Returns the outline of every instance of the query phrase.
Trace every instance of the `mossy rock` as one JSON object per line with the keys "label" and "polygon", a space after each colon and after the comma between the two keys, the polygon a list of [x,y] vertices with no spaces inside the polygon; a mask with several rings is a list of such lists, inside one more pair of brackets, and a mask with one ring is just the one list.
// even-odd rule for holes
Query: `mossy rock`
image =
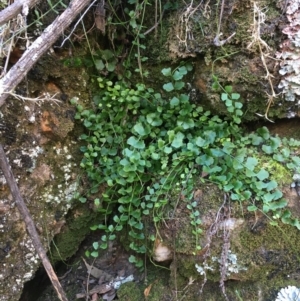
{"label": "mossy rock", "polygon": [[51,251],[51,259],[54,263],[58,261],[65,260],[69,258],[75,254],[82,241],[84,240],[90,231],[90,227],[100,222],[102,217],[101,218],[100,214],[91,210],[84,203],[83,205],[79,205],[72,209],[68,215],[67,220],[67,225],[62,232],[57,235],[56,236],[52,244]]}
{"label": "mossy rock", "polygon": [[143,295],[137,283],[133,282],[130,282],[122,284],[117,293],[118,299],[120,301],[139,301],[144,299],[143,296]]}

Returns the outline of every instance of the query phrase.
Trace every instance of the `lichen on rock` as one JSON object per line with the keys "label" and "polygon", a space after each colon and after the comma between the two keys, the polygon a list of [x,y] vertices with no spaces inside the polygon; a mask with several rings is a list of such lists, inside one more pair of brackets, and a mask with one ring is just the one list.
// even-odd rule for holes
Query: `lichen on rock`
{"label": "lichen on rock", "polygon": [[295,101],[300,102],[299,95],[300,97],[300,55],[299,51],[300,47],[300,0],[288,0],[286,8],[286,16],[289,23],[287,25],[282,32],[287,35],[287,39],[281,43],[281,51],[277,52],[277,58],[282,60],[280,64],[281,68],[280,67],[279,73],[283,76],[278,86],[282,91],[286,101]]}
{"label": "lichen on rock", "polygon": [[294,286],[287,286],[289,287],[282,288],[279,292],[277,297],[275,301],[299,301],[300,299],[300,289]]}
{"label": "lichen on rock", "polygon": [[[32,101],[22,102],[12,99],[2,106],[0,112],[0,126],[1,142],[4,148],[21,193],[30,212],[39,234],[43,246],[47,250],[54,236],[71,227],[66,223],[68,210],[75,205],[72,201],[75,193],[79,188],[79,170],[80,152],[76,146],[78,135],[71,136],[74,132],[74,108],[66,100],[60,92],[64,91],[64,95],[80,95],[86,99],[87,87],[83,84],[79,87],[73,84],[86,80],[88,76],[84,70],[76,70],[68,69],[67,77],[62,62],[57,58],[45,56],[45,59],[40,60],[29,74],[26,83],[21,83],[17,92],[29,90],[34,96],[46,93],[58,93],[61,100],[59,104],[49,101],[40,102]],[[12,198],[4,176],[0,170],[0,301],[12,301],[19,300],[25,282],[29,281],[34,275],[41,263],[35,251],[25,226]],[[72,225],[74,240],[68,249],[63,250],[64,259],[72,255],[69,250],[75,251],[89,229],[79,233],[79,229]],[[86,225],[94,216],[90,210],[86,214],[86,220],[81,223],[74,216],[74,224]],[[46,59],[48,66],[44,66]],[[55,87],[62,87],[60,91]],[[57,242],[58,248],[62,246]],[[60,240],[64,240],[63,234]],[[80,131],[80,127],[75,130]]]}

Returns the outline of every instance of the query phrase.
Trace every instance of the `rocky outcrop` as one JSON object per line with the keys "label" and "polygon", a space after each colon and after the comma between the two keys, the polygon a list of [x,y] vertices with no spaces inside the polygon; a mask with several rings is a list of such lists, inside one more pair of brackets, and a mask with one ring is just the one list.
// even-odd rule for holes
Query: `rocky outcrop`
{"label": "rocky outcrop", "polygon": [[[1,109],[1,119],[0,124],[1,142],[5,150],[22,195],[32,215],[44,246],[47,250],[55,235],[61,232],[68,232],[69,237],[68,242],[68,252],[62,249],[60,254],[66,258],[72,255],[89,230],[87,227],[82,234],[73,226],[73,240],[70,230],[70,225],[65,225],[66,219],[76,220],[81,218],[80,225],[88,225],[90,220],[93,216],[93,212],[83,212],[80,208],[76,208],[76,213],[71,211],[66,218],[67,211],[73,207],[74,194],[79,191],[80,177],[79,163],[80,159],[80,152],[77,146],[77,137],[74,133],[74,121],[75,110],[69,103],[69,99],[80,94],[81,98],[88,98],[84,83],[87,77],[83,69],[72,70],[71,68],[64,68],[59,56],[50,58],[46,57],[32,70],[27,82],[18,88],[18,92],[21,96],[27,88],[33,101],[23,101],[10,98]],[[32,278],[41,263],[33,247],[31,240],[26,231],[25,226],[12,198],[3,174],[0,171],[0,213],[0,300],[18,300],[24,283]],[[35,77],[38,73],[43,74],[38,83]],[[58,241],[57,252],[62,245]],[[82,216],[88,217],[84,223]],[[64,75],[68,69],[68,76]]]}
{"label": "rocky outcrop", "polygon": [[[1,116],[0,125],[1,139],[23,196],[32,215],[44,245],[47,249],[56,234],[55,247],[50,257],[56,260],[68,258],[75,252],[97,215],[89,206],[74,206],[73,199],[76,192],[82,192],[80,164],[81,156],[78,145],[79,124],[74,122],[75,108],[68,103],[72,97],[78,97],[81,103],[91,103],[87,83],[89,78],[84,68],[65,67],[61,61],[70,53],[62,51],[47,54],[31,71],[27,82],[18,87],[17,94],[32,97],[40,101],[21,101],[10,98],[0,112]],[[217,300],[220,295],[219,287],[231,297],[237,299],[236,291],[243,290],[243,300],[259,300],[272,295],[275,289],[297,281],[299,274],[297,267],[299,255],[298,228],[285,225],[279,227],[270,225],[268,217],[260,212],[248,212],[245,204],[238,203],[224,204],[224,193],[212,185],[203,183],[194,189],[197,196],[197,208],[201,214],[202,232],[197,242],[192,234],[195,229],[191,226],[190,211],[186,210],[186,203],[180,202],[170,219],[165,219],[158,230],[160,237],[155,239],[153,248],[149,253],[149,257],[170,267],[171,273],[168,290],[171,297],[173,287],[184,292],[186,300],[197,300],[200,289],[204,300]],[[190,99],[223,116],[229,113],[220,98],[220,91],[215,91],[212,87],[213,82],[212,75],[222,86],[231,85],[235,91],[241,94],[245,110],[243,121],[258,120],[257,112],[263,115],[266,110],[269,117],[292,117],[298,114],[294,104],[285,102],[278,87],[285,65],[276,63],[275,57],[282,39],[282,30],[289,22],[280,8],[280,4],[270,0],[257,1],[257,11],[253,6],[253,1],[248,0],[241,6],[229,1],[221,10],[222,0],[218,7],[208,1],[197,7],[187,6],[164,17],[162,29],[162,44],[155,42],[152,36],[147,39],[145,53],[151,63],[177,62],[183,59],[192,59],[196,70],[190,80]],[[0,173],[0,301],[17,300],[25,282],[31,279],[40,264],[24,225],[11,197],[4,177]],[[274,176],[284,180],[279,182],[289,207],[296,217],[300,218],[300,208],[296,191],[290,189],[292,175],[274,167]],[[146,84],[155,78],[161,90],[160,69],[149,64],[153,74],[150,78],[143,78]],[[157,228],[149,223],[149,236],[155,237]],[[276,99],[271,97],[273,88],[276,93]],[[162,291],[167,287],[159,283]]]}

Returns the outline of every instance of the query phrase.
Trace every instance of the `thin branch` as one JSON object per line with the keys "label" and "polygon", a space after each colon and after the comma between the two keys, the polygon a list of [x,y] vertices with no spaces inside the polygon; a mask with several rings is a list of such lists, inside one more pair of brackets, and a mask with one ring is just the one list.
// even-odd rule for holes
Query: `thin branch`
{"label": "thin branch", "polygon": [[7,93],[11,92],[24,78],[29,71],[37,61],[52,45],[62,33],[64,29],[68,27],[75,18],[88,4],[91,0],[73,0],[62,14],[55,19],[44,31],[41,36],[36,39],[31,46],[27,49],[19,60],[0,81],[0,107],[3,105],[8,95]]}
{"label": "thin branch", "polygon": [[2,170],[7,182],[14,200],[19,211],[26,225],[27,230],[32,240],[35,249],[39,256],[50,279],[57,293],[58,297],[61,301],[68,301],[65,293],[58,279],[48,258],[45,250],[41,242],[30,213],[21,195],[15,179],[7,159],[5,153],[1,144],[0,145],[0,167]]}
{"label": "thin branch", "polygon": [[71,32],[63,41],[60,46],[61,47],[63,47],[64,43],[69,39],[70,39],[70,38],[74,31],[77,27],[80,21],[81,23],[82,19],[84,16],[88,11],[95,3],[96,2],[98,1],[96,0],[94,0],[89,6],[80,18],[76,23],[73,28]]}

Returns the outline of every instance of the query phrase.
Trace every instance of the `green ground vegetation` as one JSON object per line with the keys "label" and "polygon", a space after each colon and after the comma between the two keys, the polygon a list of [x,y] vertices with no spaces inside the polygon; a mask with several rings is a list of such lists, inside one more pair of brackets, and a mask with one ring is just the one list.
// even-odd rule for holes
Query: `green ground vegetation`
{"label": "green ground vegetation", "polygon": [[[80,166],[86,171],[90,184],[90,193],[78,197],[83,204],[101,189],[102,193],[91,201],[105,217],[106,222],[95,225],[91,229],[102,229],[105,233],[99,242],[95,242],[91,255],[97,256],[99,248],[106,248],[109,240],[115,240],[117,232],[126,228],[131,239],[130,248],[138,254],[147,252],[145,240],[143,217],[151,217],[155,226],[166,217],[166,211],[175,210],[178,202],[170,200],[175,191],[183,196],[190,214],[191,233],[195,238],[195,251],[202,249],[198,239],[201,235],[201,218],[197,203],[193,198],[194,185],[201,172],[209,175],[206,179],[200,178],[204,182],[213,183],[234,201],[246,204],[249,211],[261,211],[269,216],[269,222],[275,226],[280,221],[300,228],[299,220],[286,209],[287,204],[276,180],[272,175],[280,163],[292,174],[298,173],[300,161],[295,150],[300,144],[297,140],[271,136],[266,127],[260,128],[255,132],[248,134],[244,133],[240,125],[243,112],[239,94],[232,91],[232,86],[222,87],[215,76],[213,88],[220,91],[221,98],[231,117],[221,118],[190,102],[188,94],[185,90],[184,76],[192,69],[191,65],[183,64],[174,69],[165,68],[161,71],[167,81],[162,86],[162,94],[140,83],[132,86],[124,81],[114,81],[101,77],[96,78],[101,90],[94,96],[94,108],[85,108],[77,103],[77,113],[75,118],[82,121],[87,131],[80,138],[85,143],[80,150],[85,154]],[[134,256],[130,259],[139,266],[143,265],[142,261]],[[272,160],[272,166],[268,166],[265,160],[261,159],[261,155]]]}

